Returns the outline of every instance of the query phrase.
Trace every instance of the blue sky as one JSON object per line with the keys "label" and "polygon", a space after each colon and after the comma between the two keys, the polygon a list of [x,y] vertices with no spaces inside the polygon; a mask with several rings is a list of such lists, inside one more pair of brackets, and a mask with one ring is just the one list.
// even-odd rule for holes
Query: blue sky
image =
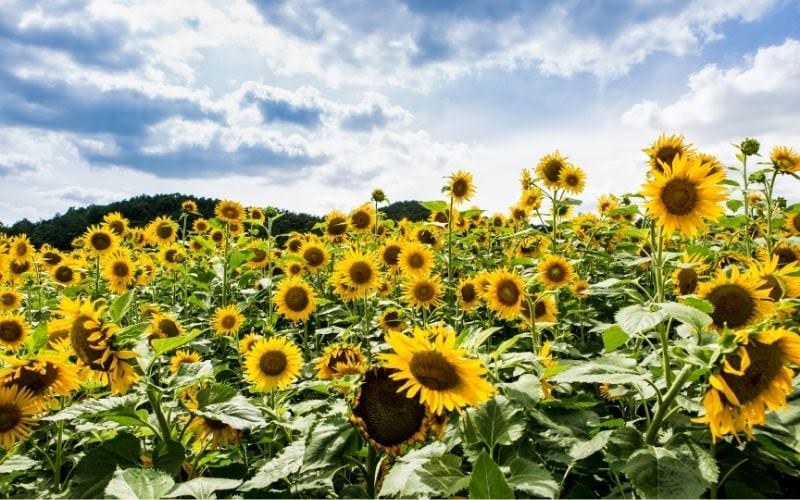
{"label": "blue sky", "polygon": [[321,214],[333,208],[349,210],[368,198],[372,188],[381,187],[392,200],[437,198],[447,175],[458,169],[473,171],[479,188],[475,201],[488,211],[505,210],[518,198],[518,172],[556,149],[586,170],[589,179],[583,209],[591,209],[600,193],[636,191],[643,182],[646,158],[641,151],[662,132],[685,134],[689,142],[729,163],[734,160],[730,143],[755,135],[767,149],[777,144],[800,147],[800,4],[797,0],[609,1],[401,0],[388,1],[246,0],[185,2],[98,0],[28,1],[0,0],[0,222],[47,218],[72,206],[110,202],[143,193],[172,192],[237,199],[247,204],[268,205]]}

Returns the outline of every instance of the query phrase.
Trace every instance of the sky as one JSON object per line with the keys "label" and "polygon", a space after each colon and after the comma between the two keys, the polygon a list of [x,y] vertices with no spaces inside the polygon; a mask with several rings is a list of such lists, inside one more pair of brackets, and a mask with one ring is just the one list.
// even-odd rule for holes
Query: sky
{"label": "sky", "polygon": [[[107,203],[142,194],[173,193],[239,200],[246,205],[271,206],[321,215],[333,209],[349,210],[368,200],[374,187],[383,189],[390,201],[442,199],[441,188],[456,169],[473,172],[478,190],[473,202],[488,211],[506,211],[519,198],[519,169],[534,167],[542,156],[557,150],[588,173],[581,210],[591,210],[600,194],[636,192],[644,182],[647,157],[642,151],[662,133],[684,133],[688,142],[733,166],[734,144],[749,136],[761,140],[763,153],[780,144],[800,149],[800,1],[796,0],[582,0],[525,1],[495,0],[294,0],[47,0],[0,0],[0,222],[47,219],[72,207]],[[785,195],[800,199],[800,186],[781,187]]]}

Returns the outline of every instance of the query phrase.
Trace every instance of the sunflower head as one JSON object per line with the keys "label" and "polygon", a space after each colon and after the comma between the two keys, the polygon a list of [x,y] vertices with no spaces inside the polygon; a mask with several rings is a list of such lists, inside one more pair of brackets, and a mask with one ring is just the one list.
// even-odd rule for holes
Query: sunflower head
{"label": "sunflower head", "polygon": [[329,253],[326,247],[321,241],[315,240],[310,240],[308,241],[302,241],[297,249],[297,253],[302,257],[308,269],[315,273],[324,269],[329,260]]}
{"label": "sunflower head", "polygon": [[457,289],[457,294],[459,305],[463,310],[470,310],[476,307],[480,304],[481,293],[477,284],[473,279],[462,280]]}
{"label": "sunflower head", "polygon": [[423,277],[410,278],[406,281],[403,296],[406,303],[417,309],[430,309],[439,306],[442,302],[443,289],[441,279],[437,276],[421,276]]}
{"label": "sunflower head", "polygon": [[603,194],[598,200],[597,205],[597,209],[601,215],[606,216],[610,216],[610,213],[620,207],[620,201],[617,197],[612,194]]}
{"label": "sunflower head", "polygon": [[333,280],[345,283],[357,296],[365,296],[375,290],[381,278],[376,257],[370,253],[365,254],[357,251],[350,250],[345,253],[334,269]]}
{"label": "sunflower head", "polygon": [[220,335],[236,335],[244,323],[244,317],[242,313],[236,305],[227,305],[229,306],[217,308],[213,316],[212,322],[212,326],[215,332]]}
{"label": "sunflower head", "polygon": [[197,218],[193,223],[192,228],[194,232],[201,233],[207,233],[211,228],[210,222],[204,218]]}
{"label": "sunflower head", "polygon": [[83,237],[84,241],[84,248],[89,252],[91,256],[98,257],[112,253],[117,247],[119,243],[119,238],[113,231],[95,225],[88,228]]}
{"label": "sunflower head", "polygon": [[256,390],[265,391],[276,389],[282,389],[290,385],[299,374],[303,363],[300,351],[296,345],[285,338],[274,337],[261,340],[244,356],[245,376],[248,381],[255,386]]}
{"label": "sunflower head", "polygon": [[0,444],[6,451],[11,450],[16,443],[25,439],[32,432],[32,426],[43,410],[42,401],[25,388],[13,387],[0,387]]}
{"label": "sunflower head", "polygon": [[150,325],[150,332],[151,338],[168,338],[180,336],[184,333],[184,329],[174,316],[166,313],[159,312],[153,315]]}
{"label": "sunflower head", "polygon": [[579,167],[573,165],[569,165],[562,169],[559,175],[559,187],[569,193],[574,194],[579,194],[584,190],[586,183],[586,176],[584,171]]}
{"label": "sunflower head", "polygon": [[215,214],[217,218],[225,222],[236,221],[243,220],[245,213],[243,206],[238,202],[230,200],[220,200],[215,207]]}
{"label": "sunflower head", "polygon": [[337,210],[332,210],[326,217],[324,223],[326,237],[331,241],[338,242],[342,240],[346,235],[348,227],[348,218],[344,213]]}
{"label": "sunflower head", "polygon": [[6,349],[11,350],[19,350],[23,345],[30,331],[30,329],[26,323],[23,315],[6,313],[0,316],[0,345]]}
{"label": "sunflower head", "polygon": [[193,351],[178,350],[170,359],[169,364],[170,373],[177,374],[183,364],[196,363],[202,361],[202,356],[199,354]]}
{"label": "sunflower head", "polygon": [[475,192],[473,177],[471,173],[462,171],[459,170],[451,175],[448,182],[447,189],[456,204],[460,204],[470,200]]}
{"label": "sunflower head", "polygon": [[301,277],[292,277],[281,282],[278,286],[275,293],[275,301],[278,313],[290,321],[306,321],[314,311],[316,303],[316,295],[309,285]]}
{"label": "sunflower head", "polygon": [[403,244],[397,240],[389,240],[384,243],[380,251],[380,260],[384,266],[391,270],[395,270],[399,268],[399,256],[403,248]]}
{"label": "sunflower head", "polygon": [[178,231],[178,225],[170,216],[159,216],[147,226],[146,231],[149,242],[155,245],[163,245],[171,243],[177,239]]}
{"label": "sunflower head", "polygon": [[27,390],[35,396],[42,397],[53,395],[70,396],[80,385],[77,369],[67,361],[65,355],[47,354],[38,354],[35,358],[24,360],[7,359],[12,366],[0,374],[0,385],[7,387],[16,387]]}
{"label": "sunflower head", "polygon": [[557,320],[557,307],[551,294],[543,294],[531,293],[522,303],[520,317],[528,325],[533,325],[541,323],[555,323]]}
{"label": "sunflower head", "polygon": [[194,214],[198,213],[198,207],[196,201],[187,199],[181,203],[181,210],[186,213],[190,214]]}
{"label": "sunflower head", "polygon": [[400,247],[397,257],[397,262],[400,270],[405,276],[412,277],[421,277],[429,275],[434,264],[434,253],[429,247],[421,243],[415,242],[405,242]]}
{"label": "sunflower head", "polygon": [[382,314],[379,320],[380,327],[385,331],[403,331],[405,324],[405,320],[401,310],[394,307],[388,307]]}
{"label": "sunflower head", "polygon": [[364,232],[369,232],[374,228],[376,221],[376,217],[374,207],[370,204],[364,204],[351,212],[349,219],[349,225],[357,232],[366,233]]}
{"label": "sunflower head", "polygon": [[338,343],[327,346],[316,366],[317,370],[316,376],[320,379],[326,380],[340,377],[344,375],[355,374],[363,372],[366,364],[366,359],[358,346],[344,343]]}
{"label": "sunflower head", "polygon": [[775,146],[770,153],[770,160],[772,161],[774,168],[783,173],[796,173],[800,172],[800,153],[798,153],[789,147],[781,146]]}
{"label": "sunflower head", "polygon": [[698,293],[714,306],[714,310],[711,314],[713,327],[720,331],[726,326],[732,329],[738,329],[747,327],[759,322],[771,314],[774,307],[772,302],[769,298],[769,290],[762,288],[763,282],[759,277],[751,273],[740,274],[738,268],[733,267],[729,276],[722,270],[718,270],[716,276],[712,281],[700,284]]}
{"label": "sunflower head", "polygon": [[102,274],[112,292],[119,294],[125,293],[130,285],[134,284],[136,279],[135,272],[136,270],[129,251],[123,248],[120,248],[104,257],[102,263]]}
{"label": "sunflower head", "polygon": [[4,287],[0,289],[0,312],[13,311],[20,307],[22,304],[22,294],[14,288]]}
{"label": "sunflower head", "polygon": [[112,212],[103,216],[103,226],[113,232],[118,236],[121,237],[125,235],[128,229],[129,221],[119,212]]}
{"label": "sunflower head", "polygon": [[511,271],[503,270],[498,270],[490,273],[488,288],[483,295],[490,310],[494,311],[499,317],[510,320],[516,318],[521,312],[521,305],[525,298],[525,290],[524,283],[519,275]]}
{"label": "sunflower head", "polygon": [[239,349],[242,354],[246,353],[250,351],[260,340],[264,339],[264,337],[254,332],[251,332],[239,341]]}
{"label": "sunflower head", "polygon": [[549,288],[556,289],[571,282],[574,278],[573,269],[569,261],[560,255],[546,255],[540,262],[537,268],[540,281]]}
{"label": "sunflower head", "polygon": [[559,187],[559,178],[562,170],[569,165],[568,159],[560,154],[558,150],[542,157],[537,165],[536,170],[538,177],[541,178],[547,187],[554,189]]}
{"label": "sunflower head", "polygon": [[676,156],[683,156],[692,151],[691,145],[685,143],[684,136],[679,134],[669,135],[662,133],[650,147],[642,150],[648,155],[651,172],[663,172],[665,166],[671,166]]}
{"label": "sunflower head", "polygon": [[790,234],[795,235],[800,235],[800,212],[796,212],[787,214],[786,223],[786,228]]}
{"label": "sunflower head", "polygon": [[708,267],[705,263],[703,257],[698,254],[691,255],[685,252],[680,263],[678,263],[676,268],[672,275],[673,282],[674,282],[676,295],[682,296],[693,294],[697,292],[699,282],[701,277]]}

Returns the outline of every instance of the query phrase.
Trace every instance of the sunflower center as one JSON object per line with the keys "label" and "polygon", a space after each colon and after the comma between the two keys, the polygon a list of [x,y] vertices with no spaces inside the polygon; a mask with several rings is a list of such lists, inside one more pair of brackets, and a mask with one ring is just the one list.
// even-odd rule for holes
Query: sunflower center
{"label": "sunflower center", "polygon": [[422,243],[431,245],[435,244],[436,240],[435,236],[433,234],[430,230],[424,229],[417,232],[417,237],[418,241]]}
{"label": "sunflower center", "polygon": [[304,311],[309,303],[309,299],[307,291],[302,287],[296,286],[291,288],[286,292],[284,300],[287,307],[291,310],[297,312]]}
{"label": "sunflower center", "polygon": [[666,209],[671,215],[682,216],[689,214],[695,209],[698,203],[698,194],[696,185],[688,179],[680,178],[675,178],[668,181],[662,190],[660,198]]}
{"label": "sunflower center", "polygon": [[451,186],[451,192],[455,198],[459,198],[464,196],[468,194],[469,188],[469,183],[464,179],[460,178],[455,180],[454,180]]}
{"label": "sunflower center", "polygon": [[327,228],[328,234],[335,236],[341,235],[345,233],[347,228],[347,222],[345,218],[340,216],[336,216],[331,219],[328,224]]}
{"label": "sunflower center", "polygon": [[404,393],[397,393],[403,382],[392,380],[389,376],[394,370],[383,368],[377,368],[368,372],[361,387],[353,413],[363,421],[367,436],[379,445],[390,447],[404,443],[410,439],[416,434],[425,431],[425,407],[415,398],[407,398]]}
{"label": "sunflower center", "polygon": [[497,300],[502,304],[506,306],[513,306],[518,303],[520,296],[520,292],[513,280],[501,280],[497,286]]}
{"label": "sunflower center", "polygon": [[219,243],[223,241],[224,237],[224,233],[221,231],[217,230],[212,233],[211,238],[215,243]]}
{"label": "sunflower center", "polygon": [[49,265],[55,266],[61,262],[62,258],[58,253],[54,252],[45,252],[42,257],[43,261]]}
{"label": "sunflower center", "polygon": [[19,241],[15,246],[15,251],[18,257],[22,257],[26,256],[28,252],[28,248],[27,244],[23,241]]}
{"label": "sunflower center", "polygon": [[769,289],[769,298],[774,301],[780,300],[783,294],[783,291],[780,283],[776,277],[772,275],[762,276],[762,280],[766,283],[758,289]]}
{"label": "sunflower center", "polygon": [[227,315],[222,318],[221,319],[220,324],[223,328],[227,329],[231,329],[235,326],[236,322],[236,318],[232,315]]}
{"label": "sunflower center", "polygon": [[543,301],[539,301],[535,303],[534,310],[534,318],[538,318],[546,314],[547,308],[544,302]]}
{"label": "sunflower center", "polygon": [[268,376],[277,376],[284,372],[288,364],[288,360],[285,354],[281,351],[268,351],[261,355],[259,362],[259,367],[262,373]]}
{"label": "sunflower center", "polygon": [[352,282],[358,285],[362,285],[367,283],[371,280],[372,276],[372,269],[370,265],[365,262],[355,262],[350,266],[349,271],[349,275]]}
{"label": "sunflower center", "polygon": [[800,232],[800,213],[795,213],[791,218],[789,223],[794,232],[796,233]]}
{"label": "sunflower center", "polygon": [[90,243],[93,248],[99,251],[108,249],[111,245],[111,239],[108,234],[102,233],[96,233],[91,236]]}
{"label": "sunflower center", "polygon": [[204,232],[208,230],[209,226],[203,221],[202,221],[195,224],[195,227],[198,232]]}
{"label": "sunflower center", "polygon": [[103,338],[91,342],[87,340],[90,335],[101,332],[99,328],[87,328],[86,323],[96,324],[94,318],[84,314],[75,319],[72,324],[70,332],[70,341],[77,355],[85,364],[90,365],[96,360],[100,358],[106,349],[102,346]]}
{"label": "sunflower center", "polygon": [[0,302],[4,307],[9,308],[15,304],[16,302],[16,296],[11,293],[4,293],[0,298]]}
{"label": "sunflower center", "polygon": [[262,249],[258,248],[253,248],[255,249],[250,249],[253,251],[253,255],[250,260],[250,262],[259,263],[265,261],[267,256],[267,252]]}
{"label": "sunflower center", "polygon": [[556,264],[549,267],[546,274],[551,281],[558,282],[562,281],[565,277],[566,273],[563,267],[557,264]]}
{"label": "sunflower center", "polygon": [[0,406],[0,434],[11,431],[17,427],[22,420],[22,411],[14,404],[4,404]]}
{"label": "sunflower center", "polygon": [[[656,154],[656,159],[659,160],[669,166],[671,166],[675,156],[681,152],[680,149],[670,146],[665,146],[660,149]],[[657,162],[657,168],[659,171],[663,171],[663,168],[660,163]]]}
{"label": "sunflower center", "polygon": [[435,213],[434,218],[435,222],[444,224],[448,222],[448,218],[446,214],[442,212],[439,212]]}
{"label": "sunflower center", "polygon": [[694,293],[697,288],[698,282],[698,276],[695,270],[691,268],[683,268],[679,270],[677,277],[677,283],[680,295],[686,295]]}
{"label": "sunflower center", "polygon": [[554,183],[557,182],[561,171],[564,166],[562,162],[558,160],[550,160],[543,166],[542,171],[547,180]]}
{"label": "sunflower center", "polygon": [[575,187],[579,185],[580,183],[580,179],[577,175],[573,174],[569,174],[571,175],[567,175],[564,181],[567,185],[571,187]]}
{"label": "sunflower center", "polygon": [[747,290],[735,284],[724,284],[713,289],[707,298],[715,308],[711,315],[715,325],[720,327],[727,323],[728,328],[738,328],[746,325],[749,321],[755,310],[755,304],[753,299],[750,295]]}
{"label": "sunflower center", "polygon": [[477,296],[477,292],[475,287],[473,283],[468,283],[461,287],[460,292],[461,298],[464,303],[470,303],[474,301]]}
{"label": "sunflower center", "polygon": [[427,302],[432,300],[435,294],[434,287],[427,282],[423,282],[416,285],[414,289],[414,296],[418,301],[423,302]]}
{"label": "sunflower center", "polygon": [[24,331],[20,324],[15,321],[5,320],[0,322],[0,340],[10,343],[17,342],[22,338]]}
{"label": "sunflower center", "polygon": [[14,385],[18,387],[27,389],[36,395],[41,395],[58,379],[59,371],[57,366],[49,362],[45,362],[43,366],[24,366],[20,368],[18,375],[9,381],[5,386],[10,386]]}
{"label": "sunflower center", "polygon": [[387,311],[383,317],[383,321],[388,327],[392,328],[396,328],[400,326],[402,322],[397,311]]}
{"label": "sunflower center", "polygon": [[205,426],[214,431],[220,431],[225,429],[229,427],[228,425],[223,422],[219,420],[213,419],[206,417],[202,417],[204,421]]}
{"label": "sunflower center", "polygon": [[21,263],[15,261],[11,261],[9,268],[12,274],[20,275],[30,270],[30,265],[31,267],[30,261],[25,261]]}
{"label": "sunflower center", "polygon": [[365,229],[369,227],[371,218],[370,218],[369,214],[363,211],[358,211],[351,216],[351,222],[354,227],[358,229]]}
{"label": "sunflower center", "polygon": [[130,270],[127,264],[123,262],[117,262],[113,264],[112,271],[114,275],[119,278],[124,278],[129,276]]}
{"label": "sunflower center", "polygon": [[158,328],[160,332],[168,337],[177,337],[180,333],[179,329],[176,323],[169,319],[165,318],[158,321]]}
{"label": "sunflower center", "polygon": [[780,247],[773,250],[773,255],[778,255],[778,266],[782,267],[787,265],[798,260],[798,257],[790,248]]}
{"label": "sunflower center", "polygon": [[224,217],[228,219],[238,219],[240,215],[239,211],[234,207],[230,206],[226,206],[222,208],[221,212],[223,216]]}
{"label": "sunflower center", "polygon": [[422,351],[414,354],[410,361],[409,366],[411,373],[419,383],[430,389],[437,391],[444,391],[452,389],[456,387],[460,384],[460,378],[454,367],[441,353],[433,351]]}
{"label": "sunflower center", "polygon": [[421,254],[417,253],[413,253],[408,257],[407,262],[410,268],[415,269],[419,269],[423,267],[425,263],[425,258]]}
{"label": "sunflower center", "polygon": [[[768,392],[772,382],[779,374],[783,368],[783,354],[779,343],[765,344],[754,341],[744,346],[750,359],[750,364],[741,376],[724,372],[720,374],[742,405],[747,404]],[[740,366],[739,354],[729,355],[732,366]]]}
{"label": "sunflower center", "polygon": [[173,229],[171,225],[167,224],[162,224],[157,227],[156,232],[157,236],[161,239],[166,239],[170,238],[173,234]]}
{"label": "sunflower center", "polygon": [[310,266],[315,267],[320,266],[324,261],[324,254],[321,249],[312,247],[305,250],[303,256],[306,261]]}
{"label": "sunflower center", "polygon": [[401,249],[399,245],[390,245],[385,248],[382,256],[385,263],[390,266],[396,266],[398,263],[398,259]]}

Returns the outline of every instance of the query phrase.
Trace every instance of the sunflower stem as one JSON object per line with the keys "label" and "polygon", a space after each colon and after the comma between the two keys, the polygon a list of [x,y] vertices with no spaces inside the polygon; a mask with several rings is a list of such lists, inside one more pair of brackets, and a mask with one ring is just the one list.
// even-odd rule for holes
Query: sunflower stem
{"label": "sunflower stem", "polygon": [[448,244],[447,267],[447,294],[448,306],[452,311],[455,296],[453,292],[452,264],[453,254],[452,248],[453,246],[453,240],[452,221],[454,202],[454,198],[451,191],[450,197],[450,201],[448,217]]}
{"label": "sunflower stem", "polygon": [[375,498],[375,486],[377,475],[377,467],[379,463],[379,457],[377,452],[373,446],[369,445],[368,446],[365,482],[366,484],[366,493],[368,498]]}
{"label": "sunflower stem", "polygon": [[745,232],[744,236],[745,254],[747,257],[751,257],[751,248],[750,217],[749,209],[748,188],[747,159],[747,155],[742,154],[743,176],[743,203],[745,219]]}
{"label": "sunflower stem", "polygon": [[99,298],[100,294],[100,257],[96,255],[95,260],[95,278],[93,300]]}
{"label": "sunflower stem", "polygon": [[167,441],[171,435],[171,430],[160,406],[160,396],[153,387],[148,387],[146,391],[148,399],[158,422],[161,435],[162,441]]}
{"label": "sunflower stem", "polygon": [[229,243],[229,228],[227,222],[225,224],[224,238],[223,261],[223,279],[222,302],[223,307],[227,306],[228,277],[228,265]]}
{"label": "sunflower stem", "polygon": [[661,403],[658,407],[645,436],[645,443],[649,445],[653,445],[658,435],[658,432],[665,417],[668,413],[670,406],[679,393],[693,369],[692,364],[686,364],[679,373],[671,385],[663,398]]}
{"label": "sunflower stem", "polygon": [[558,190],[557,188],[553,190],[552,205],[552,251],[554,254],[557,250],[557,244],[558,204],[559,203],[558,196]]}
{"label": "sunflower stem", "polygon": [[773,194],[774,184],[779,170],[774,168],[768,185],[766,185],[765,193],[767,204],[767,212],[766,216],[767,228],[766,242],[767,246],[767,253],[770,259],[771,258],[773,249],[772,232],[772,223],[774,207],[773,204]]}

